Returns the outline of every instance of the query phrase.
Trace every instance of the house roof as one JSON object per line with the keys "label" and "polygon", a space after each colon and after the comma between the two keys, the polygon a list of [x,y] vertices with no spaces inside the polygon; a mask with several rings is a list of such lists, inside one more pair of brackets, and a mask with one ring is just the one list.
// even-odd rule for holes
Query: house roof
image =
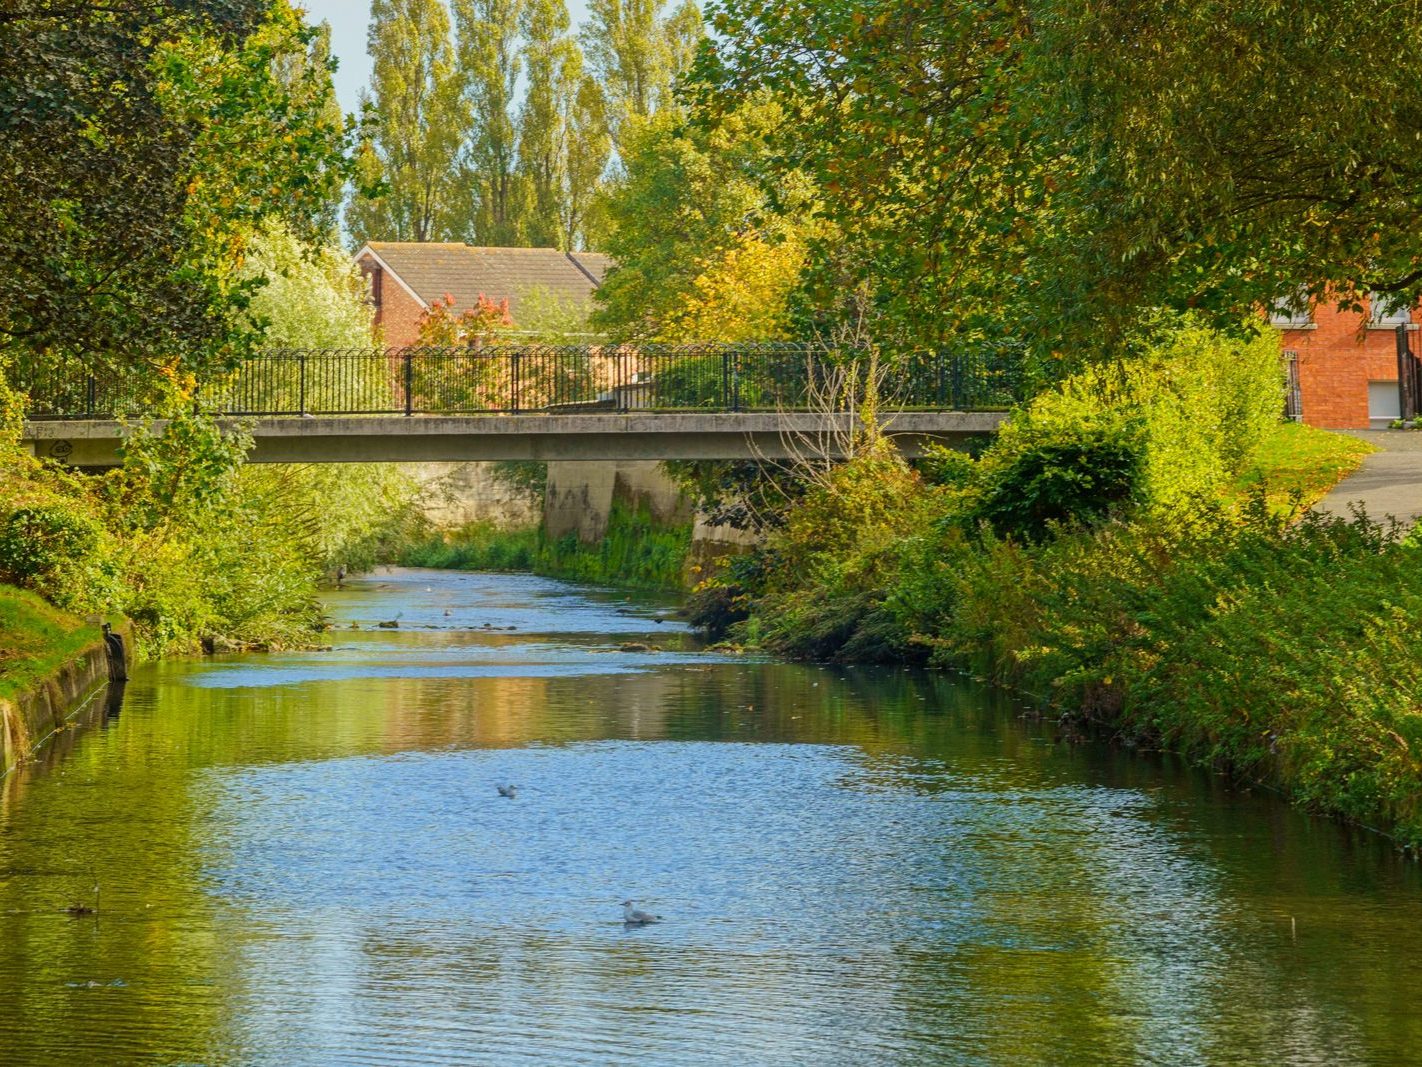
{"label": "house roof", "polygon": [[449,294],[454,298],[456,311],[475,305],[479,293],[494,301],[509,299],[511,310],[516,316],[519,298],[531,289],[544,289],[558,299],[586,306],[613,261],[604,254],[585,252],[567,253],[551,248],[517,248],[479,247],[458,243],[369,242],[357,254],[357,258],[369,251],[415,295],[427,306]]}

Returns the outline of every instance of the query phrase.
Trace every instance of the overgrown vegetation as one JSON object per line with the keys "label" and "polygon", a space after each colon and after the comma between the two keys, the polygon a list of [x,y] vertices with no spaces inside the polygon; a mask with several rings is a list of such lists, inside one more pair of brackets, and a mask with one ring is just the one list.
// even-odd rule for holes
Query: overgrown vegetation
{"label": "overgrown vegetation", "polygon": [[685,570],[691,542],[690,524],[664,525],[645,508],[633,508],[620,501],[613,503],[606,536],[594,544],[583,544],[575,534],[552,540],[541,529],[502,529],[489,524],[476,524],[452,534],[432,537],[405,548],[399,555],[400,564],[412,566],[490,571],[530,572],[574,581],[625,588],[675,591],[685,589]]}
{"label": "overgrown vegetation", "polygon": [[223,432],[202,416],[171,419],[161,435],[137,434],[130,440],[124,466],[101,476],[86,476],[34,461],[11,447],[0,456],[0,580],[31,590],[73,614],[114,613],[133,618],[140,654],[152,656],[226,644],[261,647],[310,643],[322,622],[315,592],[326,575],[337,566],[370,565],[408,514],[404,494],[381,474],[370,477],[300,467],[243,469],[247,441],[240,433]]}
{"label": "overgrown vegetation", "polygon": [[11,698],[49,675],[96,640],[98,630],[70,614],[57,609],[37,595],[11,586],[0,584],[0,699]]}
{"label": "overgrown vegetation", "polygon": [[[310,644],[323,624],[317,594],[322,582],[339,567],[360,570],[387,556],[414,526],[414,485],[390,466],[244,465],[250,441],[242,430],[224,430],[192,407],[226,387],[228,376],[215,372],[200,390],[178,375],[166,387],[174,415],[154,428],[135,423],[125,444],[122,467],[100,475],[84,474],[27,456],[17,446],[22,396],[0,384],[0,581],[22,586],[71,614],[120,614],[133,619],[139,655],[152,656],[219,647],[265,647]],[[304,243],[286,227],[271,221],[252,233],[243,267],[255,294],[241,312],[249,327],[277,346],[341,347],[368,343],[372,319],[351,262],[337,251]]]}
{"label": "overgrown vegetation", "polygon": [[[909,661],[956,667],[1020,690],[1064,716],[1103,727],[1132,743],[1165,747],[1241,777],[1278,786],[1312,809],[1388,827],[1407,844],[1422,843],[1422,546],[1361,516],[1327,519],[1304,510],[1365,452],[1354,439],[1278,425],[1281,393],[1276,345],[1228,341],[1188,323],[1163,329],[1125,367],[1093,367],[1027,405],[979,460],[940,454],[914,470],[890,451],[869,447],[790,507],[757,555],[738,562],[694,598],[698,621],[707,628],[785,655],[822,659]],[[1302,441],[1317,472],[1305,478],[1284,446]]]}

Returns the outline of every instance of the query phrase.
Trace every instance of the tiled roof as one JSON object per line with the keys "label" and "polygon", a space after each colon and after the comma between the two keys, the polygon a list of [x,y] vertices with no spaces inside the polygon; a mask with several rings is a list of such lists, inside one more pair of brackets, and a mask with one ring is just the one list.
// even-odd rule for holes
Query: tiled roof
{"label": "tiled roof", "polygon": [[520,297],[531,289],[540,288],[561,299],[589,307],[593,292],[612,263],[607,255],[586,252],[566,253],[550,248],[518,248],[476,247],[459,243],[369,242],[368,247],[428,305],[448,294],[454,298],[456,311],[475,305],[479,293],[495,301],[507,299],[516,317]]}

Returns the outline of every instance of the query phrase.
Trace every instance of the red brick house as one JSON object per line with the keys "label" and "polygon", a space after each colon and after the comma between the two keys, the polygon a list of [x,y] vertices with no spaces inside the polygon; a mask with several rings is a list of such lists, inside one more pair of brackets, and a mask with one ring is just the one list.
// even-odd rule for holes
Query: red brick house
{"label": "red brick house", "polygon": [[[1385,428],[1402,414],[1397,333],[1398,325],[1408,326],[1422,319],[1417,310],[1397,308],[1380,298],[1369,301],[1364,312],[1348,311],[1324,304],[1276,307],[1270,321],[1282,330],[1282,347],[1290,363],[1290,379],[1297,416],[1310,425],[1332,429]],[[1415,333],[1409,333],[1413,353],[1420,351]]]}
{"label": "red brick house", "polygon": [[455,314],[474,306],[480,294],[497,303],[506,300],[517,325],[521,298],[537,289],[556,300],[592,310],[592,296],[612,261],[606,255],[585,252],[567,253],[551,248],[511,248],[477,247],[459,243],[368,242],[354,256],[369,283],[377,333],[388,347],[403,347],[417,343],[420,319],[433,303],[453,296]]}

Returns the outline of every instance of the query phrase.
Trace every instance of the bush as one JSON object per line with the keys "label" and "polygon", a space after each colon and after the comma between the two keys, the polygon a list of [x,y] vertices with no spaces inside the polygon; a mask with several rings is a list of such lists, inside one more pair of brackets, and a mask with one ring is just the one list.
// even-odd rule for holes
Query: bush
{"label": "bush", "polygon": [[[1160,328],[1153,343],[1142,344],[1129,361],[1090,367],[1016,411],[984,457],[982,476],[988,486],[1016,465],[1018,455],[1053,441],[1134,440],[1139,450],[1138,484],[1133,496],[1149,509],[1168,511],[1218,497],[1241,470],[1283,413],[1283,380],[1276,339],[1271,333],[1242,341],[1185,322]],[[1062,500],[1065,511],[1079,510]]]}
{"label": "bush", "polygon": [[485,523],[475,523],[450,536],[435,536],[405,547],[397,556],[401,565],[489,571],[531,572],[576,581],[638,589],[684,590],[685,570],[690,550],[691,524],[662,524],[644,508],[633,508],[618,500],[612,506],[605,538],[594,544],[583,544],[574,533],[556,540],[549,539],[541,528],[505,529]]}
{"label": "bush", "polygon": [[1100,427],[1075,435],[1064,435],[1023,446],[993,471],[993,476],[969,517],[987,523],[996,534],[1031,541],[1040,540],[1055,525],[1092,525],[1140,501],[1145,454],[1142,436],[1135,428],[1117,429]]}
{"label": "bush", "polygon": [[1030,693],[1061,711],[1101,723],[1140,744],[1164,747],[1250,780],[1270,782],[1311,809],[1389,827],[1406,844],[1422,843],[1422,550],[1361,517],[1349,521],[1312,515],[1290,522],[1270,514],[1260,501],[1239,517],[1220,507],[1183,520],[1163,517],[1062,536],[1050,544],[1029,547],[992,538],[958,558],[950,578],[952,611],[946,618],[919,617],[936,628],[925,636],[939,662],[966,665],[974,672]]}
{"label": "bush", "polygon": [[[703,616],[781,654],[834,659],[930,658],[1023,691],[1066,715],[1088,719],[1139,744],[1160,745],[1249,780],[1275,785],[1311,809],[1390,828],[1404,844],[1422,847],[1422,539],[1368,522],[1280,512],[1264,495],[1268,471],[1241,473],[1278,420],[1278,352],[1272,340],[1234,341],[1185,326],[1158,339],[1135,364],[1092,368],[1019,410],[980,462],[938,458],[923,465],[928,481],[881,452],[868,452],[831,473],[793,505],[752,566],[700,594]],[[1254,497],[1239,505],[1239,481],[1255,482]]]}
{"label": "bush", "polygon": [[59,606],[72,606],[85,600],[83,586],[86,577],[94,574],[102,538],[102,529],[92,517],[71,506],[55,504],[21,507],[11,512],[0,524],[0,580],[45,594]]}

